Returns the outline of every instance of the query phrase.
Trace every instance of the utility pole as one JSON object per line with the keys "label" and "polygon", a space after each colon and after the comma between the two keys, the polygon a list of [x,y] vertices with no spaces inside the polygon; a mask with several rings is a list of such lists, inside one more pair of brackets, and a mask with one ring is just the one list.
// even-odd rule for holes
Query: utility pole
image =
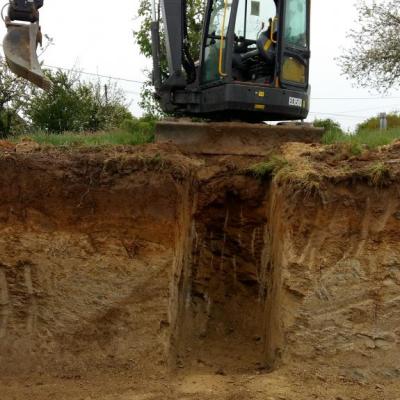
{"label": "utility pole", "polygon": [[379,115],[380,123],[380,130],[387,130],[388,126],[387,119],[387,115],[386,113],[382,113]]}
{"label": "utility pole", "polygon": [[108,105],[108,88],[107,84],[104,85],[105,99],[106,105]]}

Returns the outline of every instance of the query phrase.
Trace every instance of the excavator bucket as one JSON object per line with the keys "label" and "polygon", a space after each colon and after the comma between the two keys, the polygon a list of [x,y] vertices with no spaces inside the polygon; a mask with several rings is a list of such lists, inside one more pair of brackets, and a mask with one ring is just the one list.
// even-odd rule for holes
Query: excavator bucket
{"label": "excavator bucket", "polygon": [[3,43],[3,47],[6,60],[11,70],[18,76],[26,79],[44,90],[49,90],[51,87],[51,82],[44,74],[39,63],[36,51],[38,45],[41,41],[40,27],[37,23],[25,24],[19,24],[9,23],[7,26],[8,31]]}

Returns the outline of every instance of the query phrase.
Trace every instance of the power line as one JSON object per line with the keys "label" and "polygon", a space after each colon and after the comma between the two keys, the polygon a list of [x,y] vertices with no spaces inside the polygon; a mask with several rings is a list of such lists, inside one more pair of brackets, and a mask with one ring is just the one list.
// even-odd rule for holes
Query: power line
{"label": "power line", "polygon": [[[44,67],[48,68],[61,70],[69,72],[78,72],[84,75],[103,78],[113,80],[129,82],[129,83],[142,84],[147,83],[144,81],[140,81],[121,77],[117,77],[109,75],[105,75],[97,73],[82,71],[82,70],[63,67],[49,65],[47,64],[43,64]],[[0,43],[0,47],[4,47],[1,45]],[[0,56],[0,58],[4,58],[2,57]]]}
{"label": "power line", "polygon": [[369,101],[378,100],[389,100],[394,99],[392,100],[399,99],[400,99],[400,97],[318,97],[313,97],[310,99],[315,100],[371,100]]}
{"label": "power line", "polygon": [[338,117],[354,119],[363,119],[367,117],[365,116],[358,116],[342,114],[330,113],[320,112],[310,111],[310,114],[318,115],[322,115]]}
{"label": "power line", "polygon": [[[378,111],[382,111],[383,106],[382,105],[376,106],[372,108],[366,108],[354,110],[355,109],[351,110],[338,111],[338,113],[348,114],[361,112]],[[386,107],[388,107],[387,105]]]}
{"label": "power line", "polygon": [[69,68],[54,66],[44,64],[44,67],[55,69],[63,70],[69,72],[78,72],[85,75],[91,76],[104,78],[113,80],[122,81],[139,84],[143,84],[146,82],[142,81],[134,80],[125,78],[110,76],[100,74],[91,72],[87,72],[83,71],[75,70]]}

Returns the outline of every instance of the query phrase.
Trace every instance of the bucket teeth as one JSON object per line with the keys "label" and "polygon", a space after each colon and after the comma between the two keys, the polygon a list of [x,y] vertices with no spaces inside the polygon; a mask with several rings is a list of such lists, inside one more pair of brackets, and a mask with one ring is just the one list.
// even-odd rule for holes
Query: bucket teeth
{"label": "bucket teeth", "polygon": [[37,46],[41,41],[41,34],[39,25],[36,22],[28,25],[9,23],[7,26],[8,31],[3,43],[4,52],[6,60],[11,70],[18,76],[26,79],[44,90],[49,90],[51,87],[51,82],[44,74],[39,63],[36,52]]}

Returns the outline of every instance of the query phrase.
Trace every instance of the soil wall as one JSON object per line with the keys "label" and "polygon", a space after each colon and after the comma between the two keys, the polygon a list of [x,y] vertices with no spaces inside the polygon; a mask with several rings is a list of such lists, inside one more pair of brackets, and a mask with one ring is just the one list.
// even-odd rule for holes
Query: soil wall
{"label": "soil wall", "polygon": [[280,344],[274,349],[282,354],[284,363],[306,362],[338,367],[339,375],[365,382],[374,377],[381,380],[400,377],[398,365],[400,336],[398,321],[400,316],[400,235],[400,205],[399,188],[397,184],[384,188],[373,188],[363,184],[328,185],[323,198],[319,200],[288,196],[284,189],[277,190],[276,199],[277,209],[274,213],[279,234],[279,257],[273,260],[276,271],[276,302],[280,325],[275,342]]}
{"label": "soil wall", "polygon": [[179,234],[180,207],[186,195],[186,184],[178,184],[170,170],[166,173],[157,172],[159,161],[152,155],[148,157],[113,154],[60,154],[44,152],[26,155],[14,155],[1,158],[0,166],[0,369],[5,373],[49,370],[77,374],[88,369],[131,368],[143,372],[149,365],[152,370],[166,366],[169,343],[170,302],[170,285],[175,252],[175,241]]}
{"label": "soil wall", "polygon": [[400,201],[398,184],[378,189],[365,184],[327,183],[322,195],[309,196],[269,179],[256,179],[231,166],[231,160],[190,160],[162,149],[152,148],[128,153],[62,153],[54,151],[6,155],[0,159],[0,369],[2,374],[52,370],[74,375],[90,367],[97,370],[124,369],[143,375],[164,373],[175,368],[216,371],[220,374],[316,365],[334,368],[346,378],[364,380],[377,374],[384,379],[398,377],[400,297]]}

